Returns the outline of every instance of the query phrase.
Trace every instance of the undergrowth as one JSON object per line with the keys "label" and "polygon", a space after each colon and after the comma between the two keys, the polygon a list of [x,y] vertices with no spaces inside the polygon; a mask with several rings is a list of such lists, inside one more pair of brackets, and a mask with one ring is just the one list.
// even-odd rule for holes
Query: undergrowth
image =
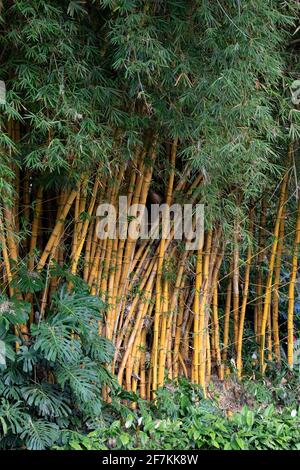
{"label": "undergrowth", "polygon": [[[272,388],[262,381],[247,380],[239,386],[245,403],[251,403],[255,405],[244,404],[240,410],[232,413],[230,409],[222,409],[219,404],[220,398],[219,391],[212,399],[203,399],[200,389],[183,380],[179,385],[169,384],[158,392],[156,403],[147,403],[138,399],[135,404],[136,409],[122,408],[118,419],[113,420],[110,425],[103,426],[85,435],[72,431],[62,432],[62,445],[56,449],[95,450],[120,449],[167,449],[187,450],[196,449],[244,450],[293,449],[300,450],[300,410],[296,395],[298,388],[297,380],[295,378],[294,389],[294,395],[287,393],[287,382],[279,383]],[[290,396],[295,396],[293,401]]]}

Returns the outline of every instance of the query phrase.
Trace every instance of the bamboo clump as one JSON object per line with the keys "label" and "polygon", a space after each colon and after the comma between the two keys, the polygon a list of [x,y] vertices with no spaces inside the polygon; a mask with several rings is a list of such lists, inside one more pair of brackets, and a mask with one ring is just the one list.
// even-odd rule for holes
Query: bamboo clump
{"label": "bamboo clump", "polygon": [[[76,184],[57,192],[50,212],[47,200],[49,194],[43,186],[35,187],[27,171],[15,173],[16,185],[15,206],[4,205],[0,212],[1,288],[9,296],[22,296],[15,285],[19,260],[23,257],[31,274],[47,272],[45,288],[39,295],[40,310],[43,315],[60,280],[58,274],[52,275],[51,271],[55,265],[70,264],[70,275],[83,277],[93,295],[99,296],[105,304],[105,324],[99,324],[99,334],[104,335],[115,344],[114,362],[109,366],[117,376],[119,382],[129,391],[139,392],[142,398],[155,398],[157,389],[165,384],[167,380],[178,380],[182,375],[201,387],[205,396],[207,386],[213,374],[223,381],[233,362],[239,379],[243,376],[243,360],[246,349],[245,328],[252,328],[259,350],[259,365],[262,373],[266,371],[265,355],[267,350],[268,360],[280,362],[282,337],[287,336],[287,359],[289,366],[293,368],[293,353],[295,290],[297,278],[300,223],[300,205],[298,208],[288,289],[288,324],[281,324],[279,316],[279,296],[283,287],[280,274],[284,261],[287,206],[289,187],[289,162],[280,188],[276,215],[267,212],[266,200],[256,201],[256,211],[252,208],[246,222],[235,217],[229,244],[219,219],[206,226],[204,236],[194,251],[185,250],[175,236],[175,221],[171,220],[170,238],[166,238],[162,232],[159,239],[136,240],[133,236],[107,235],[106,239],[98,239],[97,232],[99,217],[96,210],[100,203],[109,203],[116,208],[116,226],[120,226],[123,214],[118,212],[118,199],[121,194],[129,205],[138,204],[143,207],[149,202],[156,172],[159,142],[150,134],[145,137],[144,147],[138,146],[131,160],[117,162],[108,175],[99,167],[94,174],[81,174]],[[179,153],[180,141],[176,137],[165,149],[168,168],[162,200],[169,206],[183,195],[195,203],[199,202],[202,188],[205,184],[205,176],[201,172],[191,177],[187,170],[182,178],[178,177],[180,165]],[[30,227],[30,238],[17,239],[20,225],[19,214],[22,207]],[[241,235],[243,223],[248,231],[250,242],[242,247]],[[140,215],[137,210],[132,218],[138,230]],[[17,138],[19,131],[11,122],[9,131]],[[18,334],[28,334],[27,325],[20,325]],[[25,299],[32,303],[32,312],[37,301],[31,294]],[[270,238],[266,230],[267,220],[272,234],[271,243],[266,243]],[[262,266],[267,261],[268,270],[265,276]],[[154,228],[162,228],[161,219]],[[68,288],[73,289],[73,281],[69,281]],[[31,314],[30,323],[36,321]],[[242,195],[238,199],[242,204]]]}

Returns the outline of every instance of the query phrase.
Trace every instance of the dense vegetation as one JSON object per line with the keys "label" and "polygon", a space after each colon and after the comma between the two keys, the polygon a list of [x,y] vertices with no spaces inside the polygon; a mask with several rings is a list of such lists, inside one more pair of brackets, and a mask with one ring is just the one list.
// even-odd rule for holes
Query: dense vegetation
{"label": "dense vegetation", "polygon": [[[229,418],[211,395],[211,384],[240,382],[244,376],[270,380],[275,391],[275,373],[297,381],[300,320],[299,247],[300,238],[299,159],[300,115],[297,100],[292,100],[293,82],[299,78],[299,3],[295,0],[152,0],[0,0],[0,81],[6,88],[6,98],[0,100],[0,426],[0,445],[5,448],[43,449],[55,446],[133,448],[299,448],[299,419],[297,398],[273,408],[253,404]],[[187,251],[186,240],[175,237],[175,217],[171,221],[171,236],[136,240],[131,233],[99,239],[97,206],[107,202],[116,207],[118,228],[124,215],[118,205],[119,196],[124,196],[128,204],[150,207],[153,202],[205,204],[204,244]],[[139,229],[140,214],[137,209],[125,219]],[[293,398],[297,385],[283,390]],[[198,219],[195,212],[191,214],[194,227]],[[273,441],[265,436],[272,429]]]}
{"label": "dense vegetation", "polygon": [[[160,389],[157,394],[157,401],[149,406],[143,402],[139,403],[138,412],[133,412],[128,410],[110,424],[106,423],[87,435],[82,435],[72,431],[62,432],[61,441],[65,449],[83,450],[136,449],[149,449],[190,450],[194,449],[257,450],[300,450],[300,437],[299,430],[300,418],[298,409],[299,405],[299,387],[283,386],[276,378],[273,388],[261,382],[248,382],[236,389],[236,394],[241,395],[233,400],[233,395],[227,396],[227,405],[235,407],[238,403],[241,409],[233,413],[230,409],[219,409],[220,391],[215,391],[214,399],[204,400],[199,388],[190,386],[184,382],[178,387],[170,384],[164,389]],[[251,409],[245,404],[241,407],[241,403],[250,403],[255,401],[256,407]],[[232,388],[237,384],[231,383]]]}

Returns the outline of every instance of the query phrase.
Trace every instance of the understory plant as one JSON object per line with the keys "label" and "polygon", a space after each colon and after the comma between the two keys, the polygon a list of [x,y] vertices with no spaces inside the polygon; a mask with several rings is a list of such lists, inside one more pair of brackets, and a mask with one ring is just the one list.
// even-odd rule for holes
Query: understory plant
{"label": "understory plant", "polygon": [[23,333],[20,325],[24,324],[31,313],[30,304],[15,297],[9,299],[3,294],[0,298],[0,335],[3,354],[0,369],[0,444],[2,448],[23,448],[39,450],[47,448],[58,441],[62,428],[84,430],[96,428],[103,418],[101,389],[107,384],[112,391],[116,387],[113,378],[105,366],[111,359],[113,352],[112,344],[106,339],[98,335],[98,325],[102,322],[103,304],[97,297],[89,295],[85,290],[69,291],[64,284],[53,296],[51,304],[44,314],[36,323],[31,325],[30,331]]}
{"label": "understory plant", "polygon": [[[257,450],[300,449],[300,416],[299,405],[295,402],[291,405],[282,409],[277,407],[273,399],[274,404],[267,399],[264,404],[259,402],[252,410],[246,403],[239,411],[229,414],[220,408],[217,400],[203,400],[202,391],[184,381],[178,386],[170,385],[158,390],[157,402],[151,404],[139,403],[138,411],[127,410],[127,414],[109,425],[93,431],[86,435],[80,434],[73,431],[62,432],[62,446],[55,448],[79,450],[105,450],[110,449],[129,450],[143,449],[190,450],[194,449],[233,450]],[[268,387],[260,383],[260,389]]]}

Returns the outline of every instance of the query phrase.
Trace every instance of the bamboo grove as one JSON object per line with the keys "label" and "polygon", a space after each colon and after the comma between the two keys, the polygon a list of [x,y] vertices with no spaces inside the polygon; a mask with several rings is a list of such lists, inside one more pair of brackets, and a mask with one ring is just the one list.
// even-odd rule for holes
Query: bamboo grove
{"label": "bamboo grove", "polygon": [[[113,359],[107,366],[126,390],[136,392],[144,399],[154,398],[156,390],[168,381],[184,376],[205,390],[213,376],[222,380],[232,372],[240,379],[246,366],[265,373],[268,368],[286,361],[292,369],[294,340],[299,334],[299,279],[300,207],[298,193],[300,120],[297,105],[292,101],[291,86],[299,75],[298,2],[260,1],[109,0],[80,2],[10,0],[1,2],[1,38],[0,77],[6,84],[6,102],[1,104],[0,155],[0,282],[2,299],[13,299],[30,304],[29,322],[15,325],[16,348],[31,342],[31,328],[47,315],[54,294],[63,281],[70,292],[83,282],[105,307],[104,321],[98,323],[98,334],[107,338],[114,346]],[[184,242],[175,239],[173,225],[170,239],[98,238],[97,233],[97,206],[107,202],[118,208],[118,196],[126,196],[128,204],[150,205],[155,202],[205,204],[205,230],[203,244],[193,251],[185,250]],[[102,393],[106,399],[110,388],[103,388]]]}

